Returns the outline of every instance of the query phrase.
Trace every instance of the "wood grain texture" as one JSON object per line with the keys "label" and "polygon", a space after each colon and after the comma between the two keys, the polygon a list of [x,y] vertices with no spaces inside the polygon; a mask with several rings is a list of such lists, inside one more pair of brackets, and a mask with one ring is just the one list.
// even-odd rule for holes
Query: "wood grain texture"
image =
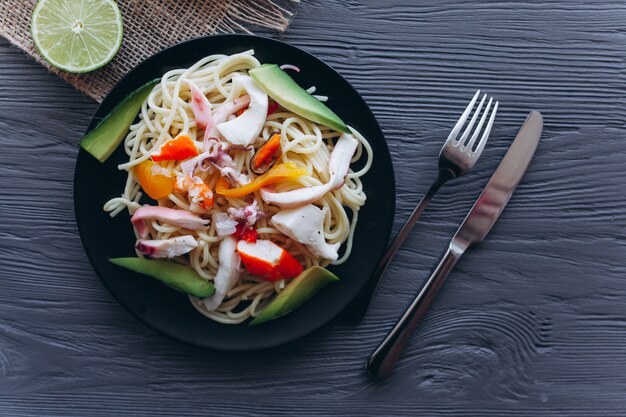
{"label": "wood grain texture", "polygon": [[[351,81],[370,105],[386,135],[394,159],[398,196],[395,228],[396,232],[434,177],[435,159],[443,140],[473,91],[480,87],[502,101],[490,144],[472,174],[445,187],[435,198],[389,270],[362,325],[354,327],[333,323],[304,339],[275,350],[233,355],[202,350],[167,339],[134,319],[113,300],[92,271],[79,240],[73,215],[72,184],[76,145],[97,106],[1,40],[0,45],[0,129],[2,133],[0,215],[0,416],[108,416],[114,414],[145,416],[195,415],[280,416],[358,415],[363,416],[605,416],[626,415],[626,238],[626,176],[621,172],[626,165],[626,38],[624,34],[625,3],[616,1],[421,1],[411,5],[399,0],[312,0],[303,2],[284,39],[321,57]],[[544,136],[529,171],[487,240],[463,257],[417,331],[391,380],[380,384],[363,374],[363,361],[383,337],[425,279],[531,108],[544,112]]]}

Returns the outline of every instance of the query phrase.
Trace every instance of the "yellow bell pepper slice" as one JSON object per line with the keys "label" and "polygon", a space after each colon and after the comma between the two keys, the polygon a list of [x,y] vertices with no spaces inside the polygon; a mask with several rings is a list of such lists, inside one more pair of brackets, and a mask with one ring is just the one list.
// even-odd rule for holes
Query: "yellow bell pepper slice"
{"label": "yellow bell pepper slice", "polygon": [[225,178],[221,177],[216,184],[216,193],[228,197],[243,197],[266,186],[276,183],[296,178],[307,174],[306,169],[290,162],[274,165],[272,168],[249,183],[239,187],[231,188],[229,183]]}
{"label": "yellow bell pepper slice", "polygon": [[150,160],[146,160],[134,167],[134,173],[143,189],[151,198],[156,199],[162,198],[168,196],[172,191],[177,180],[171,171]]}

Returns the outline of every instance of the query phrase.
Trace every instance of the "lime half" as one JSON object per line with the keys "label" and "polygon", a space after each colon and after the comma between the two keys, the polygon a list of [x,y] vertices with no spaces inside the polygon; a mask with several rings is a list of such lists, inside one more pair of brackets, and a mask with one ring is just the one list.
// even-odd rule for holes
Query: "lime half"
{"label": "lime half", "polygon": [[117,5],[114,0],[39,0],[33,13],[31,24],[31,31],[35,46],[47,62],[58,68],[70,72],[80,73],[92,71],[105,65],[115,56],[120,47],[123,35],[123,26],[121,14]]}

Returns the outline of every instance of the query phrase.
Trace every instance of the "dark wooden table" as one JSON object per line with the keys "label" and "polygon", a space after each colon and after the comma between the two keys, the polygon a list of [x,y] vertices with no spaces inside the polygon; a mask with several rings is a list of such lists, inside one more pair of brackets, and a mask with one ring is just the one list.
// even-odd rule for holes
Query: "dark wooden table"
{"label": "dark wooden table", "polygon": [[[399,0],[305,0],[284,39],[321,57],[347,77],[370,104],[387,137],[395,166],[398,193],[395,232],[432,181],[439,147],[468,99],[478,87],[497,97],[502,104],[489,146],[472,174],[446,187],[434,200],[386,276],[365,320],[356,328],[334,322],[309,337],[271,351],[235,355],[204,350],[175,342],[138,322],[113,300],[92,270],[79,240],[73,213],[72,185],[77,143],[97,106],[4,41],[0,41],[0,279],[0,416],[226,415],[320,415],[505,416],[626,415],[626,146],[626,4],[617,1],[513,2],[424,0],[412,7]],[[545,133],[527,175],[487,240],[461,260],[413,338],[392,379],[382,383],[369,379],[363,370],[364,360],[386,333],[419,288],[531,109],[544,112]]]}

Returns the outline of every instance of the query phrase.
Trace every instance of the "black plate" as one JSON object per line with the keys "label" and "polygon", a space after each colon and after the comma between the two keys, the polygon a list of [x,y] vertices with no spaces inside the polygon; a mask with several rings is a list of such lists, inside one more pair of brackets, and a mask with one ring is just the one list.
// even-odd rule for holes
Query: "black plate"
{"label": "black plate", "polygon": [[101,209],[106,201],[122,193],[126,177],[125,172],[118,171],[117,165],[128,160],[121,146],[103,165],[81,149],[78,155],[74,181],[75,213],[81,238],[87,254],[96,272],[109,291],[134,316],[161,332],[174,338],[194,345],[221,350],[242,351],[268,348],[289,342],[308,334],[327,323],[349,304],[365,283],[383,252],[388,240],[393,220],[395,203],[395,185],[391,159],[382,133],[370,109],[351,85],[328,65],[306,52],[280,41],[248,35],[221,35],[195,39],[179,44],[154,55],[129,72],[112,90],[99,107],[89,126],[89,131],[128,94],[143,83],[159,77],[171,69],[188,67],[203,57],[213,54],[232,54],[254,48],[256,57],[262,63],[294,64],[302,69],[301,73],[290,73],[301,86],[317,85],[317,93],[329,96],[328,106],[348,124],[360,131],[369,141],[374,151],[374,161],[371,170],[362,178],[368,201],[360,212],[354,239],[353,251],[347,263],[330,269],[342,279],[328,287],[291,314],[262,325],[251,327],[245,323],[238,325],[223,325],[210,320],[195,310],[186,296],[156,281],[122,269],[108,262],[109,257],[134,256],[134,237],[128,214],[124,212],[113,219]]}

